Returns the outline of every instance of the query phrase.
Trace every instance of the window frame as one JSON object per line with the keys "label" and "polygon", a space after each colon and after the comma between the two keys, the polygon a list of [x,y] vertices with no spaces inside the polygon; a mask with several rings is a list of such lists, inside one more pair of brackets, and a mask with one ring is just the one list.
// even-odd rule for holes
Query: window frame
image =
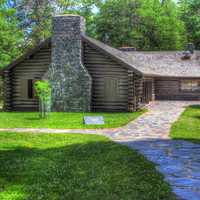
{"label": "window frame", "polygon": [[[181,80],[180,81],[180,90],[181,92],[192,93],[199,93],[200,91],[200,80],[198,79],[194,80],[196,79],[183,79]],[[185,82],[191,83],[190,84],[190,88],[188,89],[183,89],[182,83],[183,84]],[[196,87],[198,87],[198,89],[191,88],[194,87],[191,85],[195,83],[196,81],[197,85]]]}

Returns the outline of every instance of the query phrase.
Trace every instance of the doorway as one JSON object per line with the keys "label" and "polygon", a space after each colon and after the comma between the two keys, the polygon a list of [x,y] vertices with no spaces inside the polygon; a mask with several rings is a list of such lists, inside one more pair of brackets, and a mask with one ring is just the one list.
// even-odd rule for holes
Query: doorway
{"label": "doorway", "polygon": [[152,101],[152,97],[153,93],[152,94],[153,86],[152,80],[145,80],[143,84],[143,103],[147,104]]}

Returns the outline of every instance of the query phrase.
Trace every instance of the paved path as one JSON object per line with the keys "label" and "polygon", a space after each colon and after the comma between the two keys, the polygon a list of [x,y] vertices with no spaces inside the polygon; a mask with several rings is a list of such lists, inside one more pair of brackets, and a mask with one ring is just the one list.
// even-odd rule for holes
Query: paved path
{"label": "paved path", "polygon": [[[165,176],[165,180],[172,186],[173,190],[181,200],[200,200],[200,145],[184,141],[176,141],[170,140],[168,136],[170,129],[172,123],[177,120],[177,119],[184,110],[186,105],[187,106],[191,104],[190,102],[155,102],[149,106],[150,112],[144,115],[135,121],[126,126],[124,129],[115,131],[111,135],[112,138],[122,144],[127,145],[131,148],[136,149],[145,156],[149,160],[157,164],[157,170],[161,172]],[[192,102],[194,104],[200,104],[200,102]]]}
{"label": "paved path", "polygon": [[168,136],[170,129],[172,123],[177,120],[181,113],[184,111],[185,107],[191,104],[200,104],[200,102],[187,102],[165,101],[163,102],[155,102],[148,106],[149,112],[140,117],[126,126],[121,128],[114,129],[92,130],[63,130],[41,129],[0,129],[0,130],[6,130],[22,132],[37,132],[60,133],[68,133],[99,134],[104,135],[121,144],[129,146],[129,147],[137,150],[157,165],[157,169],[164,175],[166,180],[172,186],[173,190],[181,200],[200,200],[200,145],[182,141],[176,141],[170,140]]}
{"label": "paved path", "polygon": [[185,109],[185,107],[191,104],[200,104],[200,100],[199,102],[167,101],[156,101],[158,102],[154,102],[147,106],[149,112],[148,112],[134,121],[130,123],[126,126],[115,130],[108,131],[106,132],[113,140],[122,141],[128,141],[150,139],[158,139],[156,138],[163,139],[169,139],[169,133],[171,125],[174,122],[178,119],[181,114]]}

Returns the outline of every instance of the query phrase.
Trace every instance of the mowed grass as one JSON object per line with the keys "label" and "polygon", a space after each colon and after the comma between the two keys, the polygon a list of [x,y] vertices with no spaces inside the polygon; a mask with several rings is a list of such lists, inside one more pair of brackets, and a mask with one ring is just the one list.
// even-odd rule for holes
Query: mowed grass
{"label": "mowed grass", "polygon": [[188,140],[194,142],[200,143],[200,106],[198,105],[193,105],[195,106],[190,106],[186,108],[186,109],[177,122],[174,123],[171,129],[171,133],[170,134],[171,138],[175,139],[179,139]]}
{"label": "mowed grass", "polygon": [[[73,129],[100,128],[114,128],[119,127],[125,125],[131,121],[135,119],[145,112],[145,110],[142,110],[137,112],[119,113],[50,113],[49,117],[46,119],[40,119],[39,117],[39,113],[35,112],[0,112],[0,128],[41,128],[64,129]],[[105,125],[84,125],[83,120],[84,115],[85,116],[103,116],[105,120]]]}
{"label": "mowed grass", "polygon": [[174,200],[175,198],[168,184],[163,181],[163,176],[156,171],[154,165],[136,152],[131,150],[124,146],[117,144],[102,136],[90,135],[56,134],[33,134],[2,132],[0,134],[0,200],[44,200],[95,200],[93,199],[116,200]]}

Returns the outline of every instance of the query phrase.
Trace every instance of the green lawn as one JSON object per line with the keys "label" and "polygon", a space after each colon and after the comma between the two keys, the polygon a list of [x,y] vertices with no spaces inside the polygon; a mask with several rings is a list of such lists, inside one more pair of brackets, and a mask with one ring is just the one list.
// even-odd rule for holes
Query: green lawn
{"label": "green lawn", "polygon": [[[29,113],[27,112],[0,112],[0,128],[36,128],[69,129],[77,129],[82,128],[80,129],[89,128],[113,128],[122,126],[135,119],[146,111],[143,110],[141,111],[129,113],[51,113],[49,118],[47,119],[41,119],[39,118],[39,114],[36,112]],[[96,116],[94,115],[100,116],[104,116],[105,120],[105,125],[84,125],[83,122],[83,117],[86,116]]]}
{"label": "green lawn", "polygon": [[124,146],[117,144],[102,136],[91,135],[37,134],[14,133],[6,132],[0,132],[0,200],[65,200],[69,199],[80,200],[94,200],[98,199],[111,200],[174,200],[175,198],[168,184],[163,181],[163,176],[156,171],[154,165],[142,156]]}
{"label": "green lawn", "polygon": [[186,108],[186,109],[177,122],[174,123],[171,129],[171,133],[170,134],[171,138],[176,139],[181,139],[188,140],[194,142],[200,143],[200,106],[196,105],[197,106],[190,106]]}

